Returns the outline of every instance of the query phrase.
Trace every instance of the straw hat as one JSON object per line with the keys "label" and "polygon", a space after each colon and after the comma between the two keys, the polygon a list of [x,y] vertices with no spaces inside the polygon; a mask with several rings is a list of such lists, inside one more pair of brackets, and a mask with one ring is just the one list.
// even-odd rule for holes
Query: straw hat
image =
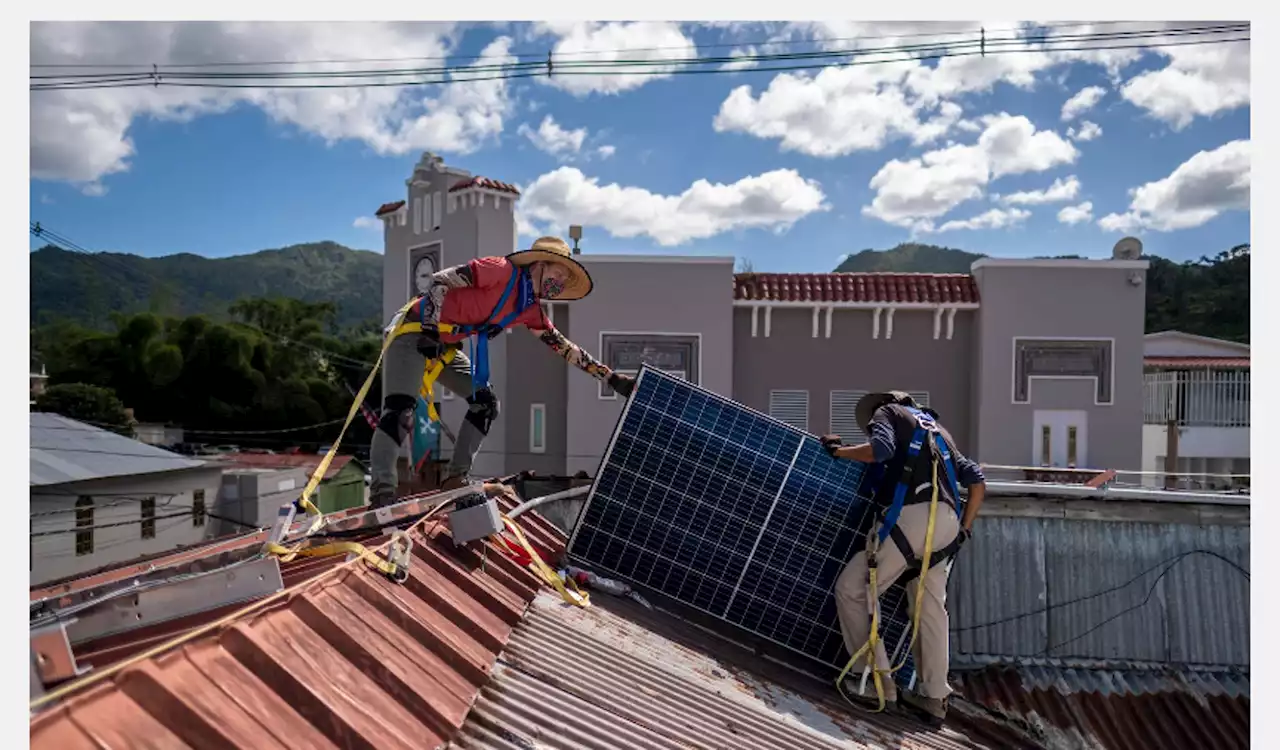
{"label": "straw hat", "polygon": [[909,394],[901,391],[886,391],[869,393],[860,398],[855,407],[855,418],[859,427],[865,429],[872,420],[877,410],[883,406],[890,404],[900,404],[906,406],[916,406],[915,402]]}
{"label": "straw hat", "polygon": [[556,301],[569,301],[581,299],[589,294],[593,286],[589,273],[580,263],[573,258],[569,247],[561,238],[551,237],[543,237],[536,240],[530,248],[513,253],[506,257],[512,264],[518,266],[527,266],[540,261],[559,264],[569,272],[564,289]]}

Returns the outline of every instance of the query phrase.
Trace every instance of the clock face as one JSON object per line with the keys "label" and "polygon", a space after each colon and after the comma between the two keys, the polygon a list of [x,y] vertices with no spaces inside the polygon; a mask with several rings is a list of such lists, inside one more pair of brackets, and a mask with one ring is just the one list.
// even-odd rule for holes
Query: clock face
{"label": "clock face", "polygon": [[436,270],[434,261],[431,256],[424,256],[417,261],[413,270],[414,288],[417,294],[425,294],[429,289],[431,282],[431,278]]}

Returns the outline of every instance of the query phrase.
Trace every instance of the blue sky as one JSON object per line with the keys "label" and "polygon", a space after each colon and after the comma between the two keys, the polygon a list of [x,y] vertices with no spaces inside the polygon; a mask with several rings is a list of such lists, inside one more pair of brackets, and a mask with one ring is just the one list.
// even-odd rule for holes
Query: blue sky
{"label": "blue sky", "polygon": [[[382,202],[403,198],[404,181],[421,150],[430,148],[455,165],[523,187],[522,214],[534,230],[564,233],[569,223],[584,223],[587,252],[716,254],[747,258],[758,271],[831,271],[843,253],[886,248],[911,239],[1006,257],[1060,254],[1104,256],[1125,232],[1141,236],[1149,253],[1187,260],[1249,241],[1249,47],[1240,43],[1091,53],[1108,66],[1045,53],[878,66],[783,74],[750,70],[629,80],[578,78],[569,92],[541,81],[516,80],[429,88],[290,92],[124,89],[32,93],[31,217],[87,248],[154,256],[183,252],[218,257],[308,241],[333,240],[355,248],[381,250],[381,229],[356,226]],[[439,49],[463,65],[466,57],[555,50],[571,56],[674,55],[831,48],[863,36],[881,45],[959,27],[818,24],[703,26],[647,23],[519,25],[387,30],[368,23],[341,34],[314,24],[256,24],[254,29],[185,29],[178,25],[33,24],[31,62],[204,62],[391,58],[399,50]],[[1063,104],[1090,87],[1077,101],[1091,106],[1064,120]],[[930,120],[942,123],[933,138],[920,133]],[[690,191],[700,179],[722,188]],[[1028,195],[1058,184],[1057,195]],[[403,124],[431,112],[414,129]]]}

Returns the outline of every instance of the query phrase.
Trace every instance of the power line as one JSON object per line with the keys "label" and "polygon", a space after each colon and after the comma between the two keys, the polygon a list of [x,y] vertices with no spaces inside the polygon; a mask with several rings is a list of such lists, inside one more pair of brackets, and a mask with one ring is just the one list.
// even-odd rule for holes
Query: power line
{"label": "power line", "polygon": [[[961,41],[789,53],[661,59],[632,59],[601,61],[546,60],[542,63],[498,63],[482,65],[339,71],[236,72],[138,72],[132,80],[117,74],[63,74],[51,82],[39,77],[30,86],[32,91],[47,90],[155,86],[210,88],[253,88],[257,89],[394,87],[505,80],[546,75],[596,75],[723,74],[729,72],[775,72],[942,59],[948,57],[1026,53],[1091,52],[1130,49],[1154,49],[1201,44],[1218,44],[1249,41],[1247,23],[1170,29],[1157,29],[1101,33],[1004,37],[982,37]],[[766,62],[796,63],[726,71],[716,65]],[[298,79],[383,79],[322,83],[280,83]],[[388,78],[428,75],[436,78],[412,80],[384,80]],[[857,59],[877,55],[900,55],[889,59]],[[1145,40],[1135,44],[1112,44],[1107,42]],[[109,75],[111,80],[96,80]]]}
{"label": "power line", "polygon": [[[211,435],[256,435],[281,434],[306,431],[339,424],[345,421],[345,417],[340,417],[328,421],[307,425],[282,428],[258,430],[225,430],[178,427],[183,430],[184,434]],[[90,420],[75,420],[99,427],[114,428],[132,427],[132,425],[117,424]],[[44,430],[84,431],[72,426],[48,426],[40,428]]]}
{"label": "power line", "polygon": [[[138,69],[137,75],[150,76],[156,70],[185,69],[267,67],[303,65],[340,65],[374,63],[471,61],[487,59],[482,55],[445,55],[378,58],[335,58],[325,59],[164,63],[149,62],[121,63],[83,62],[79,63],[35,63],[28,67],[35,69]],[[1139,23],[1131,21],[1095,21],[995,27],[975,30],[971,24],[955,29],[838,37],[814,37],[802,39],[774,38],[692,45],[697,49],[724,49],[774,46],[827,45],[837,43],[895,39],[915,39],[929,37],[963,36],[981,32],[989,33],[1026,32],[1025,38],[1036,38],[1030,34],[1037,31],[1040,36],[1049,30],[1103,27]],[[604,55],[624,53],[673,51],[689,49],[688,45],[584,50],[532,50],[509,53],[517,61],[525,59],[544,65],[549,53],[554,60],[591,55]],[[1188,27],[1168,27],[1164,32],[1175,32]],[[104,75],[122,76],[118,71]],[[1232,24],[1247,28],[1249,24]]]}

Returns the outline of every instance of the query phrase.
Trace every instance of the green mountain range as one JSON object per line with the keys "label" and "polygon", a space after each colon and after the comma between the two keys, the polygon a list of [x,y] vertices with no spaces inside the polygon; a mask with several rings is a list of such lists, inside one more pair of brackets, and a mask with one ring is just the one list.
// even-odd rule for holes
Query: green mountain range
{"label": "green mountain range", "polygon": [[[184,254],[153,258],[111,253],[87,255],[48,246],[31,254],[31,325],[35,326],[67,318],[89,328],[112,329],[112,314],[147,311],[176,316],[205,314],[215,319],[226,319],[228,306],[239,299],[258,297],[287,297],[311,302],[332,301],[337,307],[337,325],[342,328],[376,322],[381,319],[382,255],[370,251],[354,250],[327,240],[217,259]],[[1174,330],[1240,341],[1249,341],[1249,244],[1242,244],[1209,257],[1180,264],[1151,255],[1147,287],[1147,331]],[[905,243],[886,251],[866,250],[847,256],[834,271],[840,272],[908,272],[965,273],[981,254],[927,244]]]}
{"label": "green mountain range", "polygon": [[31,292],[30,310],[32,326],[69,318],[89,328],[110,329],[112,313],[154,312],[174,316],[206,314],[215,319],[226,319],[228,306],[239,299],[257,297],[287,297],[311,302],[332,301],[337,307],[337,325],[343,328],[381,319],[382,255],[323,241],[222,258],[207,258],[186,253],[154,258],[118,253],[83,254],[47,246],[30,254]]}

